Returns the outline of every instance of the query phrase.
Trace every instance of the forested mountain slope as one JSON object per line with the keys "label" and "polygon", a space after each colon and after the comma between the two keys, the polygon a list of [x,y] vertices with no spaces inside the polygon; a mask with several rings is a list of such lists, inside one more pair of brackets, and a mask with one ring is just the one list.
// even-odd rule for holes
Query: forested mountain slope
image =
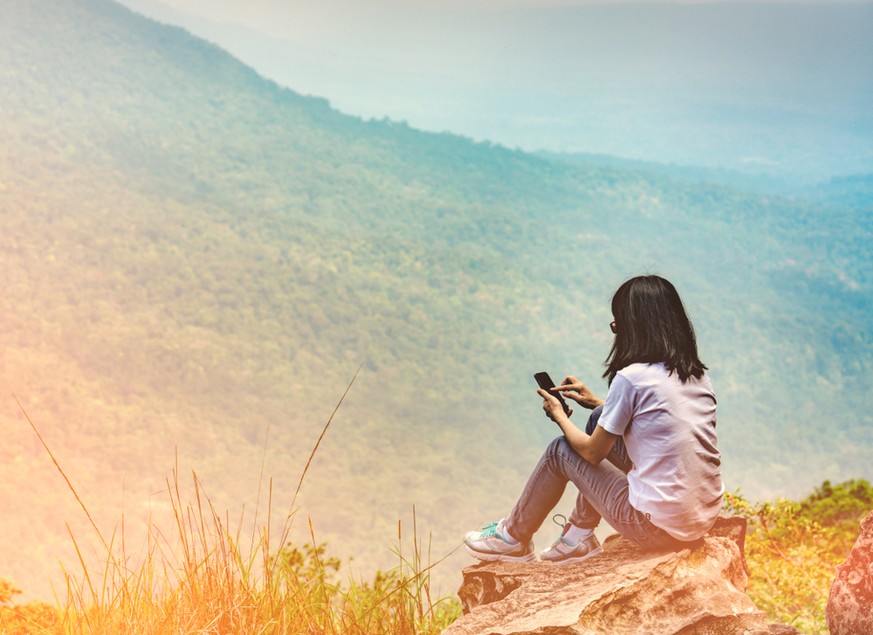
{"label": "forested mountain slope", "polygon": [[[284,515],[301,470],[322,426],[360,363],[364,368],[316,456],[300,500],[320,539],[364,568],[384,564],[398,519],[416,505],[418,527],[433,531],[435,556],[453,548],[464,530],[507,509],[553,428],[541,415],[532,372],[577,373],[603,395],[600,364],[609,347],[609,294],[628,276],[653,270],[674,280],[687,302],[719,395],[721,445],[728,487],[750,495],[795,494],[826,478],[870,477],[871,203],[867,196],[783,199],[676,180],[653,172],[562,163],[450,135],[426,134],[389,121],[361,121],[264,80],[220,50],[176,29],[144,19],[108,0],[5,0],[0,7],[0,261],[7,281],[0,300],[2,460],[0,536],[17,544],[0,555],[0,574],[34,591],[71,549],[64,522],[79,528],[82,514],[27,425],[13,393],[39,427],[101,524],[112,526],[125,510],[127,530],[168,512],[161,490],[172,467],[198,472],[217,507],[252,520],[263,456],[277,517]],[[299,537],[309,534],[302,516]]]}

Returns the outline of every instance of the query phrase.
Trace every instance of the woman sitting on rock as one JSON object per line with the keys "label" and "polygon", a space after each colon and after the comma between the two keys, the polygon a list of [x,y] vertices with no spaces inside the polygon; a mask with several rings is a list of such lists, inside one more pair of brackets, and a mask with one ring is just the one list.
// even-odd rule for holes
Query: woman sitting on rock
{"label": "woman sitting on rock", "polygon": [[700,538],[712,527],[721,510],[723,490],[716,434],[716,401],[705,365],[699,360],[693,328],[674,285],[657,275],[629,279],[613,294],[612,305],[614,343],[605,363],[609,389],[604,402],[571,374],[554,391],[593,411],[583,432],[571,422],[556,396],[539,389],[545,413],[564,433],[550,444],[533,471],[522,494],[507,517],[466,535],[465,548],[472,556],[485,561],[534,561],[535,556],[531,539],[561,497],[569,480],[579,489],[576,505],[559,538],[539,555],[542,560],[560,564],[582,560],[603,551],[593,532],[603,517],[618,533],[645,548],[676,548]]}

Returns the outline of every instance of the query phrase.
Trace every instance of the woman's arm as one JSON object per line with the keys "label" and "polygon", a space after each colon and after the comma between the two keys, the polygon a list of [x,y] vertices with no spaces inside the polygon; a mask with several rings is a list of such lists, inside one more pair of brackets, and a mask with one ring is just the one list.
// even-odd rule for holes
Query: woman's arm
{"label": "woman's arm", "polygon": [[596,426],[593,434],[589,435],[572,423],[555,396],[539,388],[538,393],[544,399],[543,408],[547,416],[555,422],[561,429],[570,446],[585,460],[593,465],[597,465],[606,457],[613,446],[618,436],[608,432],[600,426]]}

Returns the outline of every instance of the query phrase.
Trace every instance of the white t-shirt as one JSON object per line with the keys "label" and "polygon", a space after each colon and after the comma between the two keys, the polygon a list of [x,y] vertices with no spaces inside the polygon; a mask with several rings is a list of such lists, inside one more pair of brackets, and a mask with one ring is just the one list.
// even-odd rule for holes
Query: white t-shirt
{"label": "white t-shirt", "polygon": [[634,466],[628,474],[629,502],[636,510],[650,515],[651,522],[677,539],[688,541],[701,537],[710,529],[721,510],[724,488],[722,483],[716,433],[716,401],[709,378],[705,373],[698,381],[691,377],[683,384],[676,373],[669,374],[664,364],[634,363],[619,371],[610,386],[598,424],[611,433],[623,436],[628,455]]}

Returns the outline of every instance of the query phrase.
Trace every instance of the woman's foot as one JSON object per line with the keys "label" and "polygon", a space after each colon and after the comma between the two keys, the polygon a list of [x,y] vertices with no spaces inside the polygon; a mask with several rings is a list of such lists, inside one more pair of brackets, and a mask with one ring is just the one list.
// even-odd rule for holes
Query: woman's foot
{"label": "woman's foot", "polygon": [[603,552],[602,548],[599,541],[593,533],[573,544],[563,535],[557,538],[550,547],[544,550],[540,555],[540,559],[546,562],[551,562],[558,565],[582,561]]}
{"label": "woman's foot", "polygon": [[518,542],[511,538],[503,527],[503,518],[484,527],[479,531],[468,532],[465,537],[464,546],[466,551],[475,558],[485,561],[532,561],[536,559],[532,541],[525,543]]}

